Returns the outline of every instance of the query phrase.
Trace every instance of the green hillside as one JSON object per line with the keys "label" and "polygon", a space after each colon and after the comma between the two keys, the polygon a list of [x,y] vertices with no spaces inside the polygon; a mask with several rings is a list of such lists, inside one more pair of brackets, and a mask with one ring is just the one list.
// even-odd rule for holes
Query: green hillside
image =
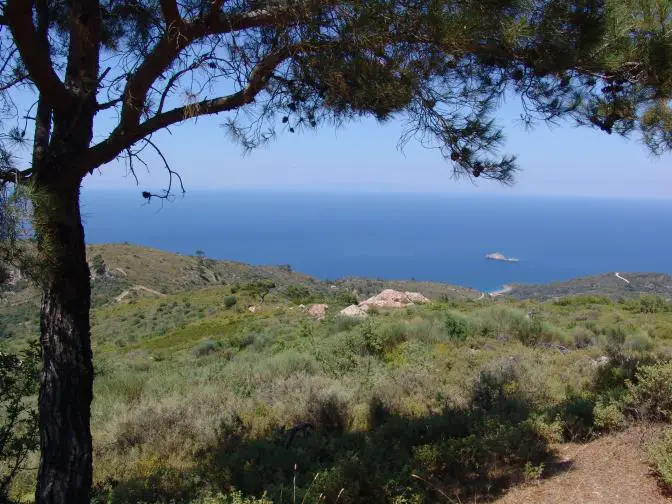
{"label": "green hillside", "polygon": [[608,297],[612,299],[627,298],[635,298],[648,295],[659,296],[668,299],[672,298],[672,277],[666,274],[654,273],[619,273],[620,279],[615,272],[573,279],[563,282],[556,282],[545,284],[516,284],[506,296],[515,299],[535,299],[544,300],[574,295],[598,295]]}
{"label": "green hillside", "polygon": [[[93,275],[92,336],[96,371],[93,422],[96,502],[240,502],[233,492],[274,502],[291,502],[295,490],[298,502],[360,503],[482,502],[540,474],[555,462],[554,444],[566,440],[584,441],[645,418],[667,419],[665,398],[651,399],[650,384],[635,377],[637,369],[654,362],[667,362],[672,356],[672,305],[665,297],[646,296],[620,300],[598,295],[564,297],[553,300],[488,298],[472,290],[440,284],[353,279],[323,282],[282,267],[258,267],[125,245],[90,246]],[[37,334],[37,292],[20,281],[0,300],[0,350],[18,349]],[[340,309],[386,288],[423,292],[433,302],[394,309],[372,308],[364,319],[340,316]],[[17,477],[13,497],[29,501],[35,472],[27,471]],[[316,320],[300,305],[327,303],[325,320]],[[275,285],[262,301],[264,281]]]}

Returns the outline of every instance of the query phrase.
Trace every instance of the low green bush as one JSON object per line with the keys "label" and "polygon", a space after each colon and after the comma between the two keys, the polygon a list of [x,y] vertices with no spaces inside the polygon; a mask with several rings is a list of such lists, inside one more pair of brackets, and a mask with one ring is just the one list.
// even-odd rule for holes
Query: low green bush
{"label": "low green bush", "polygon": [[251,497],[246,497],[240,492],[234,492],[233,493],[223,494],[217,494],[213,496],[200,498],[189,502],[189,504],[273,504],[271,501],[264,497],[259,498]]}
{"label": "low green bush", "polygon": [[355,304],[358,304],[358,300],[356,296],[352,291],[342,289],[337,292],[334,296],[336,303],[342,305],[347,306]]}
{"label": "low green bush", "polygon": [[444,319],[443,324],[444,329],[448,338],[448,339],[456,341],[463,341],[468,338],[470,333],[469,326],[465,318],[455,314],[447,314]]}
{"label": "low green bush", "polygon": [[213,353],[221,347],[221,342],[215,341],[209,339],[204,341],[203,341],[196,346],[192,351],[195,357],[199,357]]}
{"label": "low green bush", "polygon": [[298,305],[301,304],[307,304],[312,302],[312,295],[310,290],[308,287],[301,285],[290,285],[285,289],[285,294],[289,300]]}
{"label": "low green bush", "polygon": [[637,370],[634,381],[627,382],[627,391],[624,401],[626,410],[637,418],[662,421],[672,419],[672,362],[662,362],[657,364],[640,366]]}
{"label": "low green bush", "polygon": [[590,438],[593,433],[595,424],[595,400],[592,394],[586,391],[577,392],[573,391],[568,391],[567,396],[557,409],[557,413],[562,424],[565,439],[572,440],[579,440],[584,441]]}
{"label": "low green bush", "polygon": [[573,341],[574,346],[579,349],[594,345],[595,343],[595,336],[593,332],[588,329],[584,327],[576,327],[572,332],[571,337]]}
{"label": "low green bush", "polygon": [[642,296],[642,297],[625,302],[625,308],[637,313],[641,313],[652,314],[670,311],[672,305],[665,299],[659,296]]}
{"label": "low green bush", "polygon": [[601,432],[611,432],[621,430],[627,426],[627,419],[623,412],[621,404],[616,402],[598,402],[595,406],[593,411],[594,419],[594,425],[597,430]]}
{"label": "low green bush", "polygon": [[226,296],[224,299],[224,305],[227,309],[232,307],[236,305],[237,301],[237,299],[235,295],[229,295],[231,296]]}
{"label": "low green bush", "polygon": [[650,463],[663,484],[669,488],[672,488],[672,429],[668,429],[661,438],[647,445],[647,450]]}
{"label": "low green bush", "polygon": [[0,502],[8,502],[8,493],[10,485],[17,474],[24,470],[29,454],[38,448],[39,442],[39,434],[37,413],[33,403],[29,399],[37,392],[39,381],[38,376],[40,365],[40,353],[38,344],[34,343],[20,355],[0,352]]}
{"label": "low green bush", "polygon": [[654,343],[652,339],[646,331],[640,330],[633,334],[627,336],[624,344],[627,349],[633,352],[648,352],[653,349]]}
{"label": "low green bush", "polygon": [[570,306],[575,307],[597,305],[612,305],[613,301],[606,296],[592,295],[575,295],[564,297],[554,302],[557,306]]}

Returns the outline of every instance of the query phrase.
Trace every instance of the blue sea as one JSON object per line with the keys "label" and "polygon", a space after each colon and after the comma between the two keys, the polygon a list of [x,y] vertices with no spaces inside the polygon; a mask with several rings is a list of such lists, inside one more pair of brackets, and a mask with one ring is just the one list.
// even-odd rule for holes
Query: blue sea
{"label": "blue sea", "polygon": [[[241,261],[253,264],[289,264],[298,271],[326,279],[353,276],[440,281],[490,291],[509,283],[541,283],[606,272],[672,272],[672,200],[634,200],[439,194],[239,191],[193,191],[170,202],[152,201],[147,205],[138,192],[85,190],[82,207],[88,243],[126,242],[187,254],[202,248],[208,257]],[[494,251],[520,258],[519,264],[488,261],[483,255]]]}

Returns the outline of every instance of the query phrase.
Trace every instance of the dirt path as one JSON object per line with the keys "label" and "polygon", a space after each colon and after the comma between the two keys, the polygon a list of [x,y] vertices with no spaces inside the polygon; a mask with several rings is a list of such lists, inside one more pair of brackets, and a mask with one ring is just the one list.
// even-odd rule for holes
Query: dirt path
{"label": "dirt path", "polygon": [[630,284],[630,281],[625,278],[621,276],[619,272],[616,272],[615,275],[618,278],[622,280],[628,284]]}
{"label": "dirt path", "polygon": [[512,291],[513,287],[508,285],[504,285],[502,289],[489,293],[490,298],[491,297],[495,297],[503,295],[508,293]]}
{"label": "dirt path", "polygon": [[133,291],[141,290],[155,295],[161,297],[166,297],[166,295],[153,289],[140,285],[135,285],[124,291],[115,298],[116,302],[120,302],[126,297]]}
{"label": "dirt path", "polygon": [[645,460],[644,443],[658,435],[659,429],[648,427],[633,427],[627,431],[598,439],[586,444],[565,444],[558,447],[560,461],[555,468],[549,468],[550,475],[539,482],[511,489],[506,495],[494,502],[500,504],[670,504],[672,500],[662,494]]}

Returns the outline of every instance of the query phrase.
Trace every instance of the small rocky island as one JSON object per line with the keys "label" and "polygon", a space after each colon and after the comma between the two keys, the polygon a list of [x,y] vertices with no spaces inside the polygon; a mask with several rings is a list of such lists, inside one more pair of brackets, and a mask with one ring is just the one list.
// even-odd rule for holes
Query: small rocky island
{"label": "small rocky island", "polygon": [[506,262],[515,263],[519,262],[519,259],[514,257],[508,257],[504,255],[499,252],[496,252],[492,253],[486,254],[486,259],[491,260]]}

